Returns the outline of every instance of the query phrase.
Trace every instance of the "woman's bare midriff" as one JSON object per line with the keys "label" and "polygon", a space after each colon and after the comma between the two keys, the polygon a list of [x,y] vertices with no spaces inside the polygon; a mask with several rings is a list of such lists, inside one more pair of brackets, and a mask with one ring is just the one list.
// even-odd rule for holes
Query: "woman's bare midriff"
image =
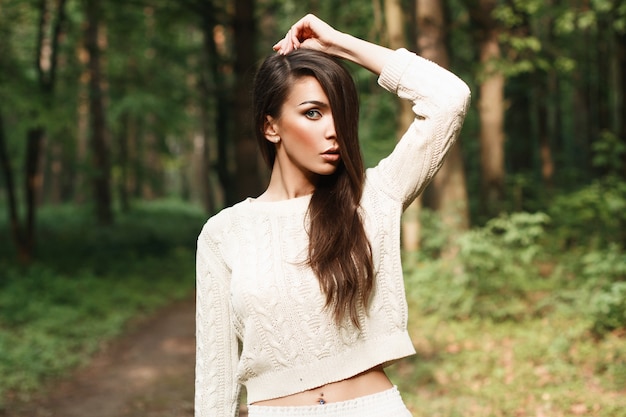
{"label": "woman's bare midriff", "polygon": [[369,370],[344,380],[324,385],[320,387],[283,397],[267,400],[257,402],[252,405],[258,406],[299,406],[321,404],[345,401],[368,395],[378,393],[390,389],[393,385],[381,367],[376,367]]}

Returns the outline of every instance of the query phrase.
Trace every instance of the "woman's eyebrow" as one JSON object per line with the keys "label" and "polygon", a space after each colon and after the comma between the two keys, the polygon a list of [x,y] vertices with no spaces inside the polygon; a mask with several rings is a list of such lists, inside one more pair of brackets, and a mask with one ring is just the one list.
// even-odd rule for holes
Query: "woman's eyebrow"
{"label": "woman's eyebrow", "polygon": [[308,100],[299,104],[298,106],[301,106],[309,104],[313,104],[319,107],[323,107],[326,108],[330,106],[326,103],[321,101],[315,100]]}

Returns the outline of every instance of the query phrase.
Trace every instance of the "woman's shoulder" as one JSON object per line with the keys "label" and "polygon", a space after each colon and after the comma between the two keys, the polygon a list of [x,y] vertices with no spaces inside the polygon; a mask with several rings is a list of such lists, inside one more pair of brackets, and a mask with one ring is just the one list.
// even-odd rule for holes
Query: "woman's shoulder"
{"label": "woman's shoulder", "polygon": [[201,235],[215,240],[229,233],[240,216],[245,207],[247,200],[245,200],[234,205],[226,207],[222,209],[210,217],[205,223],[201,231]]}

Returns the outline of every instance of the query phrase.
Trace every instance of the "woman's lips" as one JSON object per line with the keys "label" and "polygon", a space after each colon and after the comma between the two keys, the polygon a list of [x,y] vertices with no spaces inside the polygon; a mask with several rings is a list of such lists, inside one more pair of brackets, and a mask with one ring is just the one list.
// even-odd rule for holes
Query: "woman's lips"
{"label": "woman's lips", "polygon": [[340,158],[340,154],[338,150],[328,150],[321,154],[322,158],[326,161],[331,162],[335,162],[339,160]]}

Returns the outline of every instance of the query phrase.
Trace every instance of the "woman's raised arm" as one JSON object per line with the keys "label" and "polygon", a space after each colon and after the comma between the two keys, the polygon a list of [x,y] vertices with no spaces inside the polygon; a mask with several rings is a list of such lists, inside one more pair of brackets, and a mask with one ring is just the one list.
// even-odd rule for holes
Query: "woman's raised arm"
{"label": "woman's raised arm", "polygon": [[307,14],[292,26],[284,38],[275,44],[273,48],[279,53],[287,54],[295,49],[304,48],[319,50],[334,56],[349,60],[369,70],[379,76],[392,51],[387,48],[355,37],[346,33],[340,32],[312,14]]}

